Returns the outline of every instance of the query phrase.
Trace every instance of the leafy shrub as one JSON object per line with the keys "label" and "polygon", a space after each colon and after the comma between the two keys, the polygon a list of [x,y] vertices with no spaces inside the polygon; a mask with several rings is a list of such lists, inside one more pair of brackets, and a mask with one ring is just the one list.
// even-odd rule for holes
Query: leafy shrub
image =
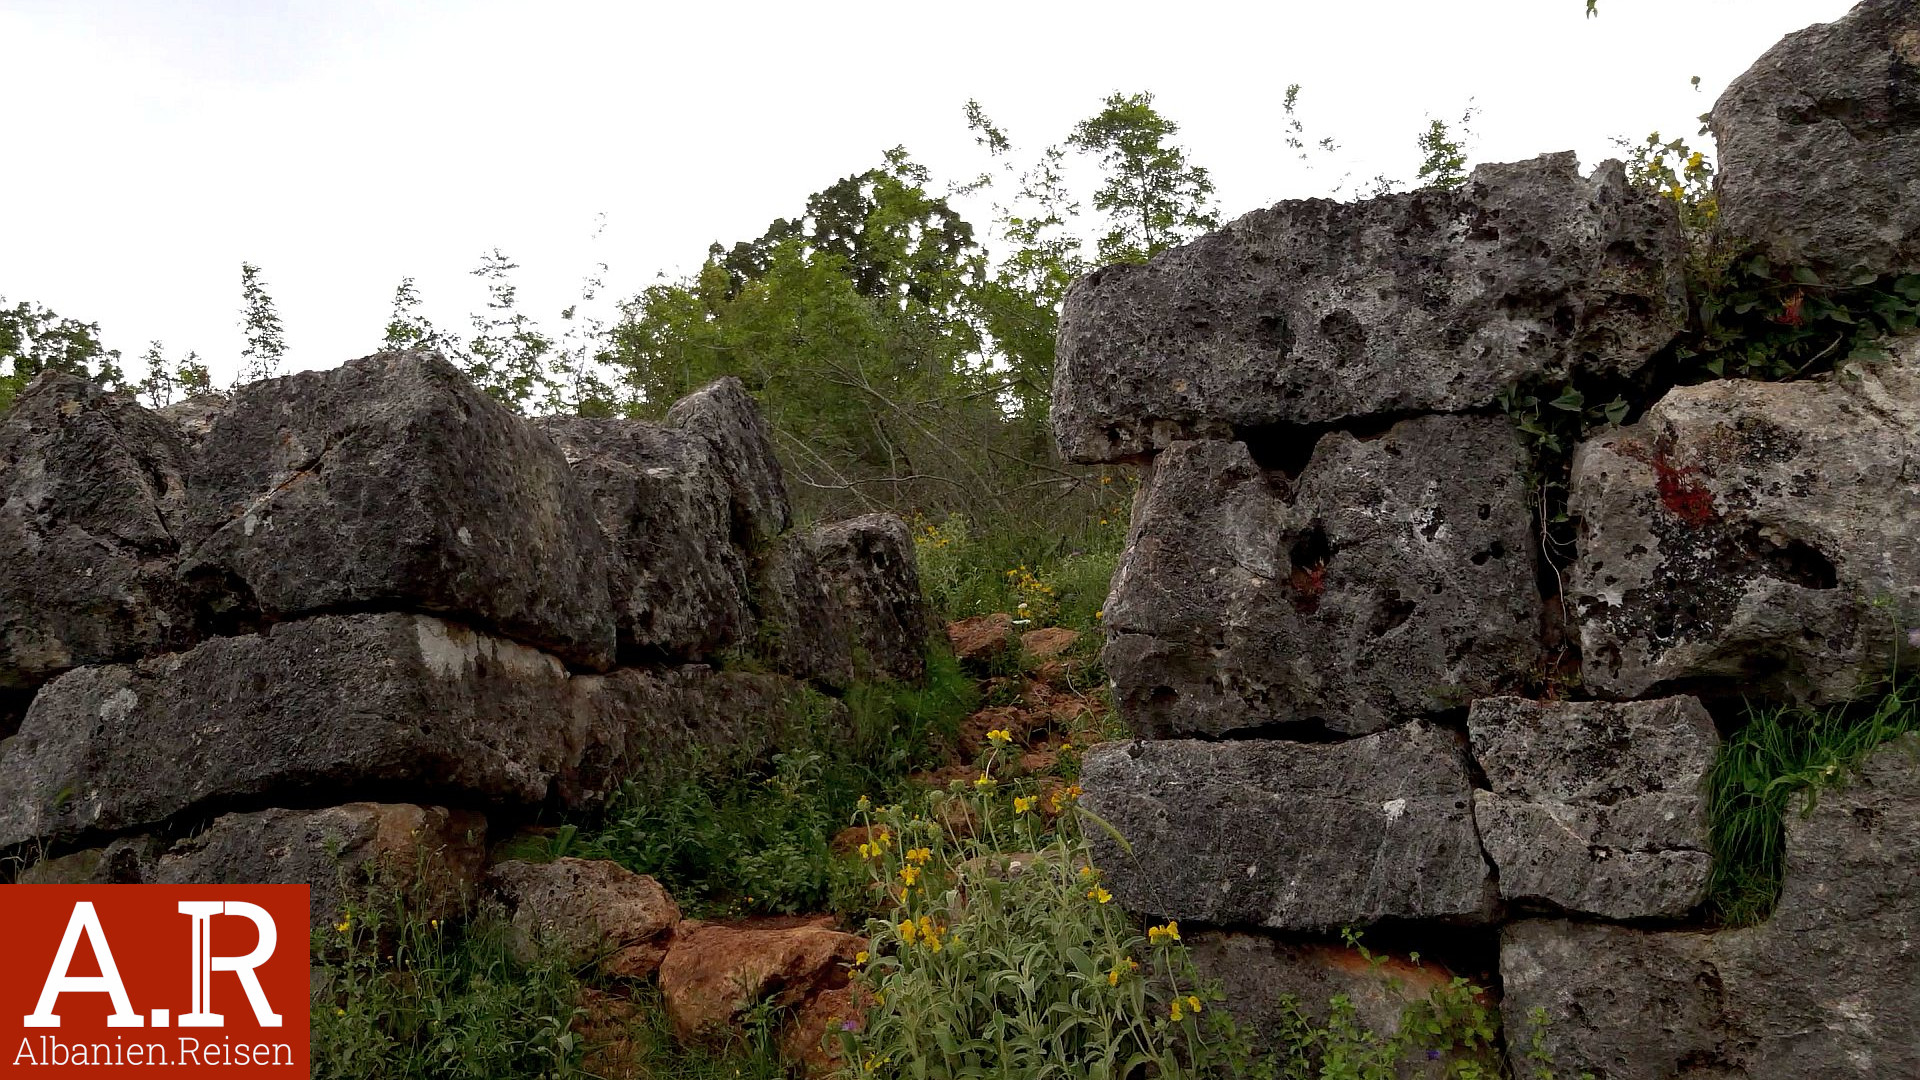
{"label": "leafy shrub", "polygon": [[807,710],[811,720],[789,748],[762,765],[719,776],[690,775],[663,786],[626,783],[612,799],[600,826],[575,842],[581,855],[611,859],[660,881],[690,913],[852,911],[854,873],[829,847],[863,791],[899,791],[911,770],[936,763],[977,701],[977,691],[949,654],[933,650],[923,686],[887,683],[854,685],[845,696],[845,728],[833,703],[817,696]]}

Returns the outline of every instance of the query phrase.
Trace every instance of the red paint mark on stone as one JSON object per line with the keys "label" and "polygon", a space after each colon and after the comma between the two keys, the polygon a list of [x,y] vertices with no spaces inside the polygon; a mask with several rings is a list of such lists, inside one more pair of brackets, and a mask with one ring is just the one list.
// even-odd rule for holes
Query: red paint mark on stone
{"label": "red paint mark on stone", "polygon": [[1698,478],[1699,470],[1693,467],[1673,465],[1663,449],[1657,451],[1651,464],[1655,471],[1657,490],[1664,506],[1676,516],[1692,525],[1701,526],[1717,520],[1712,494]]}
{"label": "red paint mark on stone", "polygon": [[1700,480],[1701,471],[1698,467],[1674,463],[1670,455],[1670,443],[1663,438],[1651,452],[1638,443],[1624,441],[1616,445],[1616,453],[1646,464],[1654,470],[1657,492],[1663,506],[1671,513],[1691,526],[1705,526],[1718,520],[1712,494]]}
{"label": "red paint mark on stone", "polygon": [[1325,589],[1325,564],[1321,563],[1309,568],[1293,568],[1290,577],[1290,583],[1295,592],[1292,602],[1298,612],[1307,615],[1315,614],[1321,597]]}

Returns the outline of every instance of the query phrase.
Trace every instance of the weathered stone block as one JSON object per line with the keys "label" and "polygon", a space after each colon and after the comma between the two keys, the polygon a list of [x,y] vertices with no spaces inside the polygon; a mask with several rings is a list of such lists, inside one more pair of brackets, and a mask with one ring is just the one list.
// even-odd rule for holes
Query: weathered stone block
{"label": "weathered stone block", "polygon": [[34,839],[65,840],[150,826],[207,802],[405,788],[427,798],[525,805],[545,800],[555,778],[576,761],[585,740],[585,719],[575,711],[565,668],[550,655],[426,616],[390,614],[322,617],[276,625],[265,635],[215,639],[190,650],[127,664],[78,669],[41,688],[17,735],[0,744],[0,848]]}
{"label": "weathered stone block", "polygon": [[[577,763],[561,775],[555,791],[563,805],[576,809],[595,805],[626,779],[645,787],[687,777],[690,771],[717,774],[744,766],[769,749],[782,745],[804,720],[811,719],[831,732],[841,715],[839,702],[817,695],[810,698],[798,682],[779,675],[715,670],[702,664],[658,671],[623,669],[602,676],[575,676],[572,687],[583,717]],[[824,710],[824,715],[807,716],[808,709]]]}
{"label": "weathered stone block", "polygon": [[1711,125],[1718,144],[1717,196],[1720,226],[1729,236],[1757,244],[1779,267],[1806,266],[1839,272],[1904,273],[1920,271],[1920,9],[1910,0],[1866,0],[1841,19],[1809,27],[1783,39],[1726,89],[1711,111]]}
{"label": "weathered stone block", "polygon": [[1088,750],[1081,779],[1086,806],[1116,827],[1133,848],[1130,856],[1100,830],[1090,830],[1095,865],[1104,871],[1115,897],[1133,911],[1217,925],[1255,925],[1287,930],[1328,931],[1395,918],[1486,922],[1495,915],[1498,898],[1473,825],[1468,761],[1460,739],[1440,727],[1418,722],[1358,739],[1325,745],[1270,741],[1105,743]]}
{"label": "weathered stone block", "polygon": [[667,413],[667,425],[707,439],[714,449],[730,486],[735,539],[751,550],[765,545],[784,533],[790,521],[790,509],[782,471],[772,443],[772,431],[739,378],[727,376],[676,402]]}
{"label": "weathered stone block", "polygon": [[1306,724],[1349,735],[1374,731],[1421,716],[1462,708],[1473,698],[1518,690],[1538,664],[1540,611],[1523,453],[1509,425],[1499,418],[1434,416],[1402,422],[1374,440],[1336,432],[1323,437],[1296,482],[1260,468],[1244,443],[1178,443],[1158,457],[1147,479],[1106,611],[1108,638],[1103,657],[1123,717],[1142,736],[1218,735],[1276,724]]}
{"label": "weathered stone block", "polygon": [[1704,900],[1710,867],[1705,781],[1720,742],[1711,718],[1694,698],[1631,703],[1567,702],[1544,704],[1513,697],[1474,702],[1468,721],[1473,754],[1492,789],[1474,792],[1475,817],[1482,842],[1497,871],[1501,894],[1508,902],[1548,904],[1565,911],[1613,919],[1680,918]]}
{"label": "weathered stone block", "polygon": [[847,610],[836,596],[808,546],[809,533],[791,533],[755,555],[753,566],[755,621],[755,648],[777,671],[835,688],[850,686],[854,678],[853,635]]}
{"label": "weathered stone block", "polygon": [[1920,371],[1920,337],[1894,343],[1892,360],[1845,364],[1829,379],[1787,383],[1720,381],[1672,390],[1637,423],[1585,442],[1574,453],[1570,510],[1580,521],[1577,560],[1568,575],[1568,597],[1580,625],[1585,684],[1602,696],[1636,698],[1670,687],[1725,687],[1745,694],[1821,701],[1848,700],[1892,669],[1894,652],[1920,615],[1920,549],[1911,527],[1920,514]]}
{"label": "weathered stone block", "polygon": [[1528,920],[1504,928],[1502,942],[1503,1013],[1516,1068],[1524,1066],[1528,1012],[1542,1007],[1550,1020],[1542,1039],[1563,1075],[1588,1070],[1605,1080],[1696,1075],[1761,1080],[1797,1080],[1802,1077],[1869,1078],[1920,1075],[1920,878],[1920,736],[1909,735],[1875,752],[1853,783],[1822,792],[1809,810],[1804,796],[1787,813],[1786,883],[1772,918],[1757,927],[1713,933],[1644,931],[1628,927]]}
{"label": "weathered stone block", "polygon": [[379,353],[327,371],[307,372],[244,386],[213,419],[189,473],[190,505],[182,572],[211,605],[276,620],[337,609],[404,608],[464,619],[591,669],[611,664],[615,642],[605,546],[591,506],[553,441],[473,386],[435,353]]}
{"label": "weathered stone block", "polygon": [[851,638],[855,678],[917,682],[924,673],[924,654],[933,623],[918,578],[916,555],[910,530],[902,520],[890,514],[872,514],[816,527],[803,535],[803,545],[842,613]]}
{"label": "weathered stone block", "polygon": [[277,809],[219,816],[208,829],[175,843],[147,870],[146,882],[168,884],[310,884],[312,926],[317,930],[335,923],[351,908],[374,901],[388,911],[396,898],[405,900],[409,913],[422,919],[462,916],[473,899],[485,857],[486,818],[479,812],[403,804],[360,802],[317,810]]}
{"label": "weathered stone block", "polygon": [[683,659],[707,655],[744,637],[750,621],[745,561],[733,542],[733,498],[724,459],[707,438],[638,421],[549,416],[534,422],[562,448],[582,488],[592,502],[610,554],[610,592],[623,656],[638,659],[665,656]]}
{"label": "weathered stone block", "polygon": [[653,877],[636,874],[614,862],[563,857],[544,864],[507,860],[488,870],[488,884],[507,906],[513,933],[512,948],[523,960],[530,961],[544,948],[558,950],[573,963],[594,962],[609,976],[644,979],[654,973],[663,958],[682,913],[667,892]]}
{"label": "weathered stone block", "polygon": [[1052,421],[1063,454],[1079,462],[1110,462],[1155,452],[1181,439],[1229,438],[1272,425],[1312,425],[1425,411],[1453,412],[1484,407],[1516,379],[1631,374],[1686,323],[1680,230],[1672,203],[1630,187],[1619,162],[1605,162],[1583,179],[1571,151],[1511,164],[1483,165],[1457,190],[1428,189],[1348,203],[1319,200],[1285,201],[1142,264],[1103,267],[1073,285],[1062,308]]}
{"label": "weathered stone block", "polygon": [[38,377],[0,417],[0,691],[30,689],[75,666],[129,659],[189,643],[192,633],[190,613],[174,580],[179,521],[186,499],[183,439],[172,425],[137,404],[70,375],[47,371]]}

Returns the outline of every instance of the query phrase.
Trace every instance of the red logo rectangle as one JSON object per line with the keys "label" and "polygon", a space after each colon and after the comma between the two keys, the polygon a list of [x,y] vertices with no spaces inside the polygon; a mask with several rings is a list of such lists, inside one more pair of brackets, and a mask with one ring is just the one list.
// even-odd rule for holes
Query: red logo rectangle
{"label": "red logo rectangle", "polygon": [[308,885],[14,885],[0,887],[0,925],[5,927],[6,948],[0,954],[0,1074],[25,1076],[116,1075],[123,1070],[161,1076],[288,1077],[309,1075],[310,934]]}

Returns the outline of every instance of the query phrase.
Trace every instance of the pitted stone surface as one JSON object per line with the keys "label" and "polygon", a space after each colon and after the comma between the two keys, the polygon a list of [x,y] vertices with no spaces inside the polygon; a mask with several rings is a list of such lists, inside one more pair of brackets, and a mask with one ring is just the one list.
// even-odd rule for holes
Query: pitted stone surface
{"label": "pitted stone surface", "polygon": [[776,671],[836,688],[846,688],[854,679],[853,637],[848,612],[824,576],[809,544],[809,533],[790,533],[755,555],[752,565],[756,647]]}
{"label": "pitted stone surface", "polygon": [[915,549],[910,531],[903,520],[889,514],[871,514],[813,528],[803,535],[802,542],[827,591],[841,611],[851,640],[854,675],[861,679],[918,681],[924,673],[924,651],[933,624],[918,577]]}
{"label": "pitted stone surface", "polygon": [[214,639],[190,650],[128,664],[80,668],[41,688],[16,735],[0,744],[0,848],[34,839],[57,841],[154,825],[204,803],[399,787],[448,800],[526,806],[544,800],[554,779],[578,757],[586,722],[574,709],[566,670],[553,656],[423,615],[323,616],[275,626],[265,635]]}
{"label": "pitted stone surface", "polygon": [[1074,284],[1062,308],[1052,421],[1063,454],[1076,461],[1108,463],[1155,452],[1180,439],[1237,437],[1250,429],[1487,407],[1514,380],[1633,373],[1686,323],[1681,235],[1672,203],[1628,186],[1621,164],[1607,161],[1583,179],[1570,151],[1516,163],[1480,166],[1458,190],[1429,189],[1348,203],[1319,200],[1285,201],[1142,264],[1104,267]]}
{"label": "pitted stone surface", "polygon": [[193,630],[190,612],[174,580],[179,520],[185,504],[184,439],[171,424],[129,400],[69,375],[42,373],[0,417],[0,691],[30,689],[75,666],[129,659],[189,643]]}
{"label": "pitted stone surface", "polygon": [[605,546],[590,504],[553,441],[475,387],[435,353],[379,353],[324,371],[306,372],[244,386],[213,418],[189,472],[189,543],[183,543],[182,572],[216,612],[242,621],[253,612],[270,621],[336,609],[413,609],[464,619],[591,669],[611,664],[615,639]]}
{"label": "pitted stone surface", "polygon": [[1920,7],[1908,0],[1868,0],[1834,23],[1815,25],[1786,37],[1729,86],[1712,109],[1711,124],[1718,145],[1717,182],[1718,223],[1728,236],[1756,243],[1780,268],[1806,266],[1841,272],[1883,274],[1920,272]]}
{"label": "pitted stone surface", "polygon": [[1715,681],[1746,694],[1825,702],[1851,700],[1868,681],[1883,678],[1920,607],[1920,545],[1912,532],[1920,504],[1920,336],[1893,343],[1888,361],[1845,364],[1829,378],[1785,384],[1726,380],[1672,390],[1638,422],[1582,444],[1574,455],[1570,504],[1580,523],[1577,559],[1567,578],[1570,606],[1579,623],[1586,686],[1605,697],[1641,697],[1667,686]]}
{"label": "pitted stone surface", "polygon": [[1132,911],[1216,925],[1254,925],[1286,930],[1329,931],[1391,919],[1430,919],[1474,923],[1490,921],[1498,910],[1495,888],[1474,829],[1467,757],[1458,737],[1423,721],[1342,743],[1310,744],[1260,740],[1209,742],[1185,740],[1101,744],[1088,751],[1081,780],[1086,805],[1126,837],[1131,855],[1100,830],[1089,830],[1094,858],[1117,900]]}
{"label": "pitted stone surface", "polygon": [[582,489],[591,500],[609,552],[609,588],[623,656],[634,659],[701,657],[745,638],[750,622],[745,559],[733,543],[733,494],[729,472],[713,443],[704,437],[643,422],[618,419],[555,416],[534,422],[562,448]]}
{"label": "pitted stone surface", "polygon": [[1474,702],[1468,721],[1473,755],[1492,789],[1474,792],[1475,817],[1481,840],[1498,873],[1502,897],[1510,903],[1547,904],[1565,911],[1613,919],[1680,918],[1704,900],[1710,867],[1705,781],[1720,742],[1711,718],[1694,698],[1631,703],[1567,702],[1545,704],[1518,698],[1491,698]]}
{"label": "pitted stone surface", "polygon": [[621,669],[603,676],[575,676],[573,691],[586,720],[579,733],[576,763],[562,774],[555,788],[559,802],[572,809],[596,806],[623,781],[634,780],[644,791],[693,776],[720,776],[746,768],[770,747],[787,745],[806,708],[814,709],[815,734],[834,735],[845,708],[828,697],[807,702],[800,683],[781,675],[717,670],[705,665],[687,665],[663,670]]}
{"label": "pitted stone surface", "polygon": [[705,438],[712,444],[730,485],[735,537],[751,549],[767,544],[787,530],[791,515],[782,471],[772,443],[772,432],[739,378],[727,376],[676,402],[667,413],[667,425]]}
{"label": "pitted stone surface", "polygon": [[1364,733],[1464,706],[1473,698],[1517,690],[1537,664],[1540,611],[1523,453],[1504,418],[1431,416],[1403,422],[1366,441],[1338,431],[1322,438],[1297,482],[1261,469],[1244,443],[1181,442],[1159,455],[1146,481],[1105,614],[1108,638],[1103,656],[1122,716],[1142,736],[1222,735],[1277,724],[1306,724],[1345,734]]}
{"label": "pitted stone surface", "polygon": [[[1798,1080],[1803,1077],[1878,1078],[1920,1075],[1920,875],[1920,736],[1909,735],[1878,750],[1850,783],[1822,791],[1810,810],[1803,795],[1786,811],[1786,877],[1773,917],[1756,927],[1714,933],[1649,931],[1620,926],[1542,920],[1511,923],[1502,933],[1503,1014],[1508,1032],[1527,1031],[1528,1012],[1546,1009],[1545,1048],[1566,1075],[1590,1070],[1598,1078],[1706,1076],[1762,1080]],[[1516,1069],[1524,1069],[1526,1044],[1510,1038]]]}

